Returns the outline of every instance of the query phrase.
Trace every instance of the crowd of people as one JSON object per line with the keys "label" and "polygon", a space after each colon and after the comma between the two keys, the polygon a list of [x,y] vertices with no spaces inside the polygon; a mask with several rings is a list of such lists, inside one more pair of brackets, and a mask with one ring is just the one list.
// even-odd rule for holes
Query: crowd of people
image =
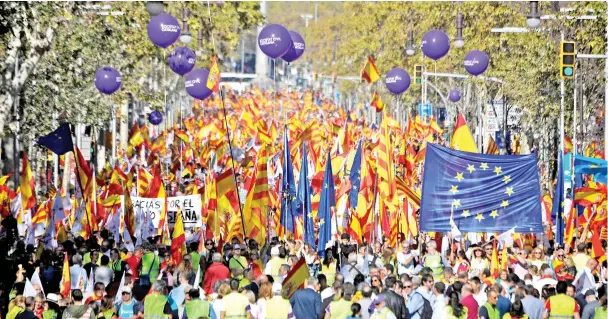
{"label": "crowd of people", "polygon": [[[497,277],[493,276],[489,259],[493,246],[487,242],[454,244],[441,253],[435,240],[429,239],[421,245],[402,242],[396,247],[390,247],[387,243],[357,244],[346,234],[321,259],[301,241],[288,240],[284,242],[275,237],[263,245],[247,238],[242,242],[235,238],[219,247],[210,239],[205,240],[202,250],[194,241],[179,264],[173,264],[168,247],[151,238],[131,251],[114,242],[110,232],[103,230],[88,240],[71,236],[54,250],[38,249],[13,236],[4,236],[0,241],[1,290],[0,294],[2,317],[7,319],[142,318],[147,319],[256,318],[400,318],[425,319],[432,318],[485,319],[508,318],[521,319],[562,318],[607,319],[606,285],[608,281],[605,258],[600,262],[589,255],[590,244],[580,243],[570,251],[561,247],[549,248],[537,243],[535,247],[509,247],[505,269],[501,269]],[[308,267],[310,276],[291,296],[287,295],[281,284],[302,257]],[[61,294],[63,267],[65,253],[70,261],[70,292]],[[36,293],[27,290],[30,284]]]}

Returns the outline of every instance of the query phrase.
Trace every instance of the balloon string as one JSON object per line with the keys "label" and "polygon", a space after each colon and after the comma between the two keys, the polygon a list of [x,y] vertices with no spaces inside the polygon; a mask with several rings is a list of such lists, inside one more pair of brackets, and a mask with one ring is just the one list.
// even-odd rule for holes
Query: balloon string
{"label": "balloon string", "polygon": [[215,53],[215,45],[213,33],[213,29],[212,22],[210,6],[210,2],[211,1],[207,0],[208,13],[209,19],[210,29],[211,27],[210,32],[212,43],[213,49]]}
{"label": "balloon string", "polygon": [[[165,130],[169,129],[168,128],[168,117],[167,98],[167,90],[166,71],[166,63],[163,63],[163,77],[164,101],[164,105],[166,113],[165,120]],[[163,61],[166,61],[166,48],[164,48],[163,51]]]}

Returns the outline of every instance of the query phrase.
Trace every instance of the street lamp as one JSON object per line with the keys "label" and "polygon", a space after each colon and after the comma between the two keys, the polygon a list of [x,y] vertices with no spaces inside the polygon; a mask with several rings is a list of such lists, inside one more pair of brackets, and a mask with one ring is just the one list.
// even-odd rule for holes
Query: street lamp
{"label": "street lamp", "polygon": [[414,39],[413,35],[413,31],[410,29],[408,33],[409,35],[409,39],[408,44],[406,48],[406,54],[409,56],[413,56],[415,53]]}
{"label": "street lamp", "polygon": [[[203,32],[202,27],[200,28],[198,32],[198,50],[196,50],[196,56],[198,57],[202,57],[203,39]],[[202,23],[201,26],[203,25]]]}
{"label": "street lamp", "polygon": [[164,5],[162,1],[147,1],[146,4],[146,9],[150,15],[154,16],[158,15],[164,11]]}
{"label": "street lamp", "polygon": [[463,17],[462,13],[457,13],[456,28],[456,35],[454,39],[454,43],[457,48],[461,48],[464,47],[465,41],[464,42],[464,37],[462,36],[463,22]]}
{"label": "street lamp", "polygon": [[526,20],[527,26],[531,28],[537,28],[540,26],[541,22],[541,17],[539,12],[538,11],[538,2],[536,1],[531,1],[530,4],[530,13],[527,15]]}
{"label": "street lamp", "polygon": [[189,26],[187,21],[189,17],[189,10],[185,7],[182,12],[182,19],[183,25],[182,29],[183,29],[180,35],[180,41],[185,44],[189,44],[192,40],[192,35],[189,30]]}

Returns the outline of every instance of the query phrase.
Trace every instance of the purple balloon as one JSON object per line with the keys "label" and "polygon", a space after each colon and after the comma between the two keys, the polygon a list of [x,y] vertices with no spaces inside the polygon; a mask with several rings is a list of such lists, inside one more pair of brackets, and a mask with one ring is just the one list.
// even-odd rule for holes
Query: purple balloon
{"label": "purple balloon", "polygon": [[281,58],[287,62],[292,62],[296,60],[304,54],[305,48],[305,42],[301,35],[294,31],[289,31],[291,38],[292,44],[288,50]]}
{"label": "purple balloon", "polygon": [[107,94],[111,94],[117,91],[121,86],[122,82],[122,78],[119,72],[115,69],[111,67],[105,67],[99,68],[96,72],[94,80],[96,88],[102,93]]}
{"label": "purple balloon", "polygon": [[401,94],[409,88],[410,84],[410,77],[407,71],[399,67],[395,67],[388,72],[385,77],[385,84],[388,90],[394,94]]}
{"label": "purple balloon", "polygon": [[160,14],[151,18],[148,24],[147,30],[150,40],[157,45],[163,48],[166,48],[176,42],[180,35],[181,31],[179,23],[177,19],[172,16],[164,12]]}
{"label": "purple balloon", "polygon": [[176,47],[173,51],[169,56],[168,60],[170,68],[176,73],[183,76],[189,72],[194,68],[196,61],[196,57],[194,52],[190,49],[186,47]]}
{"label": "purple balloon", "polygon": [[428,57],[434,60],[438,60],[447,54],[450,48],[450,42],[449,38],[445,32],[438,30],[430,30],[423,36],[422,41],[421,48],[424,54]]}
{"label": "purple balloon", "polygon": [[156,125],[160,124],[162,121],[163,117],[161,112],[157,110],[155,110],[148,115],[148,119],[151,124]]}
{"label": "purple balloon", "polygon": [[185,82],[185,85],[187,93],[196,99],[203,100],[208,97],[213,93],[207,86],[207,82],[209,74],[209,70],[200,68],[194,70],[187,74]]}
{"label": "purple balloon", "polygon": [[489,58],[484,52],[477,50],[473,50],[468,52],[464,60],[464,64],[466,71],[475,76],[479,75],[485,72],[489,64]]}
{"label": "purple balloon", "polygon": [[454,102],[458,102],[461,98],[461,93],[458,89],[454,89],[449,92],[449,96],[448,97],[450,101]]}
{"label": "purple balloon", "polygon": [[288,30],[284,27],[278,24],[270,24],[263,28],[258,36],[258,44],[261,50],[268,56],[275,59],[280,57],[284,55],[290,48],[292,44],[291,36]]}

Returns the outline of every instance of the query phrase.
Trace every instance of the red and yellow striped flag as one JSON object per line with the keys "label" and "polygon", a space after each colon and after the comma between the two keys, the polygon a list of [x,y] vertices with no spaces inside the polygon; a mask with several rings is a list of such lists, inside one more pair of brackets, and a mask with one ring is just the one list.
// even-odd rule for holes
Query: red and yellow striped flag
{"label": "red and yellow striped flag", "polygon": [[0,186],[5,185],[8,180],[13,174],[14,173],[10,173],[1,177],[0,178]]}
{"label": "red and yellow striped flag", "polygon": [[457,150],[469,152],[478,153],[478,150],[474,140],[471,134],[464,118],[462,114],[458,114],[457,120],[452,138],[451,146],[450,147]]}
{"label": "red and yellow striped flag", "polygon": [[366,80],[367,83],[372,83],[376,81],[380,78],[380,75],[371,56],[368,56],[368,58],[361,72],[361,77]]}
{"label": "red and yellow striped flag", "polygon": [[221,79],[221,74],[218,66],[217,59],[217,55],[212,58],[211,68],[210,66],[209,73],[207,83],[207,87],[214,92],[218,92],[219,90],[219,86]]}
{"label": "red and yellow striped flag", "polygon": [[71,286],[70,267],[68,259],[68,255],[66,252],[64,255],[64,263],[62,271],[62,277],[60,285],[60,292],[63,297],[67,299],[70,294],[71,290]]}
{"label": "red and yellow striped flag", "polygon": [[186,247],[185,235],[182,215],[181,210],[178,209],[176,216],[176,221],[172,235],[171,246],[170,248],[171,258],[173,265],[178,265],[181,263],[183,255],[187,252]]}
{"label": "red and yellow striped flag", "polygon": [[490,137],[486,151],[486,154],[490,154],[497,155],[499,154],[499,150],[497,145],[494,139],[490,136]]}
{"label": "red and yellow striped flag", "polygon": [[295,291],[303,287],[305,282],[310,275],[308,268],[306,264],[305,258],[300,258],[298,262],[295,264],[287,275],[282,284],[283,289],[282,294],[283,298],[288,299],[292,296]]}
{"label": "red and yellow striped flag", "polygon": [[384,108],[384,104],[379,95],[377,92],[374,92],[372,99],[370,104],[374,107],[379,114],[380,111],[381,113]]}
{"label": "red and yellow striped flag", "polygon": [[20,177],[20,187],[22,202],[22,206],[23,210],[28,210],[32,208],[36,205],[35,186],[35,179],[28,161],[27,155],[24,151],[22,162],[22,169]]}
{"label": "red and yellow striped flag", "polygon": [[390,131],[386,120],[383,120],[381,126],[381,133],[378,147],[377,162],[377,171],[379,183],[378,185],[380,192],[385,199],[392,199],[392,197],[395,192],[395,180],[393,166],[392,150],[393,150],[390,139]]}
{"label": "red and yellow striped flag", "polygon": [[494,240],[493,244],[493,248],[491,258],[491,266],[490,268],[491,272],[491,276],[495,279],[497,279],[499,275],[499,266],[497,248],[496,240]]}

